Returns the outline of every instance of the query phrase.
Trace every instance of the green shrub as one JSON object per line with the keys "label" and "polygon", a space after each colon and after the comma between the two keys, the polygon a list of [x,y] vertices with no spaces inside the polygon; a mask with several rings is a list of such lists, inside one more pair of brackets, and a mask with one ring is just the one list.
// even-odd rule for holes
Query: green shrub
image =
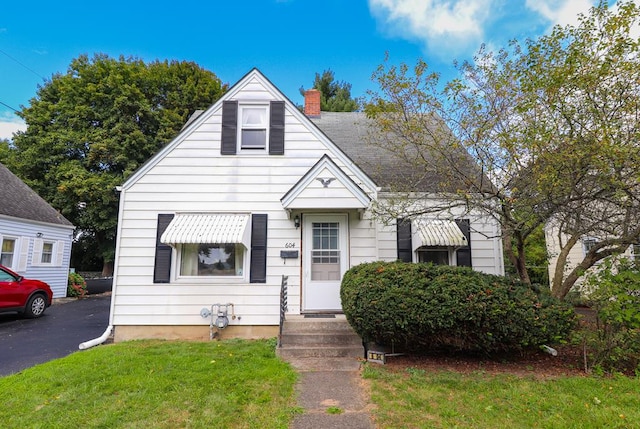
{"label": "green shrub", "polygon": [[69,273],[68,280],[67,296],[80,298],[84,297],[87,293],[87,288],[86,283],[84,279],[80,274],[73,272],[74,273]]}
{"label": "green shrub", "polygon": [[592,307],[596,312],[596,319],[594,325],[582,331],[580,335],[585,349],[587,370],[594,369],[598,372],[640,372],[640,267],[625,259],[618,261],[607,261],[602,268],[588,278],[587,283],[588,288],[593,291],[589,296]]}
{"label": "green shrub", "polygon": [[575,313],[571,307],[556,300],[543,290],[502,277],[476,272],[469,268],[422,264],[373,262],[353,267],[344,276],[341,288],[342,307],[348,320],[354,329],[365,341],[388,345],[393,344],[412,350],[439,348],[486,352],[509,351],[559,342],[567,338],[575,323]]}

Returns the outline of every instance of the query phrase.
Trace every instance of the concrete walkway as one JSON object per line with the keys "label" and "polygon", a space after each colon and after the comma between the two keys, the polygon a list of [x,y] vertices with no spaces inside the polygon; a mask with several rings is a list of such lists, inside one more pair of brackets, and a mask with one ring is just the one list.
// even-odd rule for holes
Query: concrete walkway
{"label": "concrete walkway", "polygon": [[[368,411],[367,395],[363,388],[359,371],[360,363],[358,359],[350,358],[311,358],[307,357],[290,360],[291,365],[300,373],[299,381],[296,387],[298,395],[298,405],[304,409],[304,413],[296,416],[290,429],[339,429],[372,429],[376,428]],[[339,412],[334,415],[330,412]]]}

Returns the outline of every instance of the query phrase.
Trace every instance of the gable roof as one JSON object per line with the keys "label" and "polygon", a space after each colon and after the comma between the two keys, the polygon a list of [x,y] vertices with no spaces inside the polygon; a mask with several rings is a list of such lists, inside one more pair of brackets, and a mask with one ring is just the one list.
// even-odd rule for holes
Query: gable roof
{"label": "gable roof", "polygon": [[363,168],[357,164],[334,142],[318,128],[313,126],[311,119],[301,112],[293,102],[287,97],[265,76],[255,67],[237,82],[216,102],[203,112],[197,111],[190,117],[177,136],[140,167],[122,184],[121,189],[125,189],[131,186],[136,182],[171,151],[176,147],[207,120],[216,111],[220,109],[224,101],[233,100],[253,81],[258,81],[274,99],[285,101],[285,110],[301,122],[310,124],[309,130],[321,141],[325,144],[333,158],[341,160],[344,164],[349,165],[358,179],[368,188],[375,189],[375,184],[371,177],[367,175]]}
{"label": "gable roof", "polygon": [[0,215],[40,222],[73,227],[73,225],[63,216],[9,170],[9,169],[0,162]]}
{"label": "gable roof", "polygon": [[[328,155],[324,155],[281,199],[284,209],[299,208],[327,208],[324,198],[331,198],[331,208],[349,208],[364,209],[369,206],[371,199],[345,172],[336,165]],[[318,193],[319,187],[322,198],[318,199]],[[327,173],[328,177],[319,175]],[[311,194],[307,199],[305,193]],[[333,181],[337,181],[335,185],[331,185]]]}

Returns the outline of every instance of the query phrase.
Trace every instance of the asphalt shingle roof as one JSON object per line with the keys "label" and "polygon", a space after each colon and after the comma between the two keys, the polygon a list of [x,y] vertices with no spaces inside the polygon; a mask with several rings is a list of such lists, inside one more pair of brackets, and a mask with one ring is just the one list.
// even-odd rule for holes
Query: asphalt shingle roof
{"label": "asphalt shingle roof", "polygon": [[0,215],[4,215],[17,218],[59,225],[73,226],[70,222],[9,170],[9,169],[0,162]]}
{"label": "asphalt shingle roof", "polygon": [[[386,148],[383,139],[376,142],[375,125],[363,112],[323,112],[320,117],[310,118],[312,122],[364,171],[379,186],[384,190],[407,190],[427,192],[452,191],[469,188],[462,183],[452,183],[452,179],[443,177],[434,171],[430,171],[425,163],[420,161],[411,162],[396,155],[390,148]],[[479,173],[477,167],[468,155],[460,153],[456,158],[459,163],[458,168],[466,171]]]}

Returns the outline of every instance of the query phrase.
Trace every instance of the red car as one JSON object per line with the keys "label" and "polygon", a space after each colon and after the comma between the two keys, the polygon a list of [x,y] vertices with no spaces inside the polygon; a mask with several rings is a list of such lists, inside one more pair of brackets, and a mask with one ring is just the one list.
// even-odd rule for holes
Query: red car
{"label": "red car", "polygon": [[46,308],[50,306],[52,302],[53,294],[48,284],[39,280],[27,279],[0,265],[0,312],[17,312],[28,318],[36,318],[42,316]]}

